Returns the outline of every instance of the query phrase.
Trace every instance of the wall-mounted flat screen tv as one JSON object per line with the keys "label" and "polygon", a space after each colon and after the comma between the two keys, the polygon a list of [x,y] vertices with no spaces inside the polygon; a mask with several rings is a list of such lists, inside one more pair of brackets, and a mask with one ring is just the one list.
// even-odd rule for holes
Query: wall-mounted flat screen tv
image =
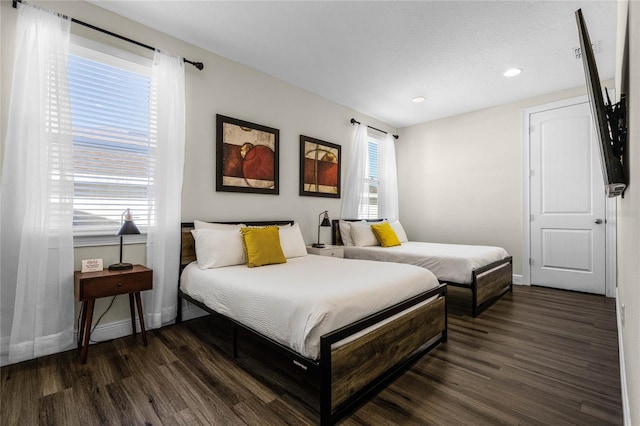
{"label": "wall-mounted flat screen tv", "polygon": [[612,104],[607,93],[607,103],[605,103],[591,42],[581,9],[575,12],[576,17],[583,63],[585,73],[587,89],[590,101],[593,118],[601,156],[601,162],[605,186],[608,197],[623,196],[627,183],[623,166],[624,160],[624,152],[626,144],[626,100],[623,94],[619,103]]}

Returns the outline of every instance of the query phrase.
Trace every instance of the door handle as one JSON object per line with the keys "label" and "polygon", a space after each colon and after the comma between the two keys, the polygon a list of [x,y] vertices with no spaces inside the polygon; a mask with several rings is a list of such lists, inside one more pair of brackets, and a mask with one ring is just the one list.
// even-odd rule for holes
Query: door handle
{"label": "door handle", "polygon": [[603,222],[603,220],[599,218],[595,220],[595,224],[602,224]]}

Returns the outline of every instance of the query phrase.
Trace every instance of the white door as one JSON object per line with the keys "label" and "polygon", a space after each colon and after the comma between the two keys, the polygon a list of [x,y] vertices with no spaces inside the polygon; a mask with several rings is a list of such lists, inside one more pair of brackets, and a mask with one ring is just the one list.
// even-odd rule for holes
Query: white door
{"label": "white door", "polygon": [[531,284],[592,293],[605,294],[605,209],[606,199],[598,149],[591,118],[590,105],[587,102],[530,114],[530,228]]}

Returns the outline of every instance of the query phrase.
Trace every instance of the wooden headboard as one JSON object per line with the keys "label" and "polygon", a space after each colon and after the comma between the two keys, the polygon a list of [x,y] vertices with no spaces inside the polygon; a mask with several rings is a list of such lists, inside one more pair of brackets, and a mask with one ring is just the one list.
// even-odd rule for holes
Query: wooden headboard
{"label": "wooden headboard", "polygon": [[[181,242],[180,265],[180,272],[190,263],[196,260],[195,241],[191,232],[194,228],[194,222],[183,222],[181,225]],[[293,220],[274,220],[272,221],[245,221],[223,222],[211,222],[209,223],[232,224],[245,224],[249,226],[286,225],[295,223]]]}
{"label": "wooden headboard", "polygon": [[379,222],[385,220],[383,219],[333,219],[332,222],[332,245],[343,245],[340,233],[339,225],[339,221],[341,220],[349,222],[354,222],[364,220],[368,222]]}

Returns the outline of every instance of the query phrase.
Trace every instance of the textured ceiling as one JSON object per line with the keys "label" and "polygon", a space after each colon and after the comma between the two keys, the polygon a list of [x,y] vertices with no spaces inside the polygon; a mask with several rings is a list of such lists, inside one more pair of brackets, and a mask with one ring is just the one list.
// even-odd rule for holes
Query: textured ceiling
{"label": "textured ceiling", "polygon": [[[561,90],[585,85],[582,64],[571,51],[579,45],[574,12],[581,7],[593,42],[599,42],[600,53],[596,54],[601,80],[613,79],[615,65],[616,1],[284,1],[111,1],[95,0],[91,3],[235,61],[246,65],[366,114],[398,128]],[[501,74],[511,66],[524,69],[519,76],[507,79]],[[410,101],[414,96],[425,96],[425,102],[417,104]]]}

